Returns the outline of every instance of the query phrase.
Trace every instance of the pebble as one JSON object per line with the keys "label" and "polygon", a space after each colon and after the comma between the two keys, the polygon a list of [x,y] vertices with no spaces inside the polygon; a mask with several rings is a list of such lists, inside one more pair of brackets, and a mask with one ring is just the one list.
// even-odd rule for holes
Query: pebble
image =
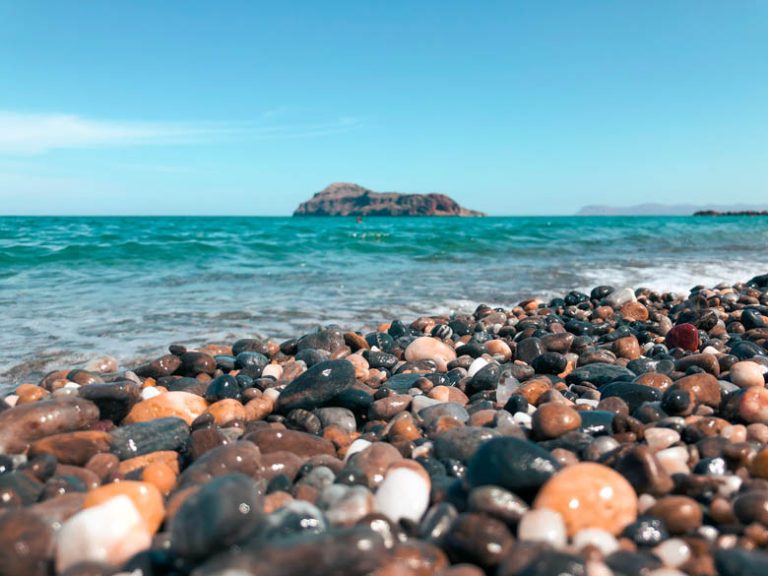
{"label": "pebble", "polygon": [[409,461],[397,462],[390,466],[376,492],[374,502],[374,508],[388,517],[394,522],[399,522],[402,518],[417,523],[427,510],[430,498],[431,483],[427,474],[418,464],[408,465]]}
{"label": "pebble", "polygon": [[58,544],[56,554],[56,570],[62,573],[78,563],[92,561],[114,566],[119,566],[135,554],[150,547],[151,543],[151,533],[147,528],[144,520],[133,502],[129,497],[122,495],[110,499],[97,506],[84,509],[67,520],[58,533]]}
{"label": "pebble", "polygon": [[295,409],[301,408],[310,410],[318,407],[355,384],[355,368],[348,360],[330,360],[316,364],[300,375],[281,391],[276,407],[279,412],[285,413]]}
{"label": "pebble", "polygon": [[553,402],[539,405],[532,417],[532,429],[536,437],[543,439],[548,439],[557,438],[568,432],[578,429],[581,425],[581,417],[578,411],[566,405]]}
{"label": "pebble", "polygon": [[701,508],[695,500],[686,496],[667,496],[658,500],[652,507],[647,510],[647,514],[654,516],[662,520],[669,531],[673,535],[690,533],[697,528],[702,525],[703,515]]}
{"label": "pebble", "polygon": [[163,393],[150,399],[143,400],[135,405],[124,419],[124,423],[129,424],[152,421],[159,418],[170,417],[182,418],[189,426],[198,417],[206,411],[208,404],[203,398],[192,393],[179,391]]}
{"label": "pebble", "polygon": [[620,533],[623,528],[635,520],[637,516],[637,498],[632,487],[623,476],[605,466],[594,463],[580,463],[566,467],[553,476],[541,489],[533,505],[535,509],[548,508],[560,513],[565,521],[568,535],[572,536],[584,528],[596,528],[603,529],[615,535]]}
{"label": "pebble", "polygon": [[765,386],[765,367],[749,360],[737,362],[730,367],[729,374],[729,381],[741,388],[756,386]]}
{"label": "pebble", "polygon": [[434,361],[438,371],[444,372],[448,369],[448,364],[456,359],[456,351],[451,347],[440,340],[435,338],[425,336],[417,338],[412,342],[408,346],[405,350],[405,360],[412,362],[423,360],[430,360]]}
{"label": "pebble", "polygon": [[518,539],[526,541],[531,541],[542,542],[557,548],[564,547],[567,541],[565,524],[562,517],[558,512],[545,508],[540,508],[535,510],[530,510],[523,514],[518,526]]}
{"label": "pebble", "polygon": [[530,501],[544,484],[559,470],[560,466],[550,453],[536,444],[525,440],[509,437],[490,439],[483,443],[469,461],[467,471],[467,479],[471,487],[490,485],[502,487],[525,499]]}

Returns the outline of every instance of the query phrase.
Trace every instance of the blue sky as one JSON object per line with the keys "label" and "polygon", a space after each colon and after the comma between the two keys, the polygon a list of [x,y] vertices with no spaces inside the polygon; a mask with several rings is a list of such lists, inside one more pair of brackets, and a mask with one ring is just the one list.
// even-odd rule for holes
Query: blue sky
{"label": "blue sky", "polygon": [[97,214],[289,214],[300,202],[332,181],[353,181],[378,191],[445,192],[467,206],[494,214],[569,214],[588,203],[632,204],[646,201],[707,203],[768,202],[768,3],[755,0],[623,1],[339,1],[331,2],[183,1],[0,0],[0,213]]}

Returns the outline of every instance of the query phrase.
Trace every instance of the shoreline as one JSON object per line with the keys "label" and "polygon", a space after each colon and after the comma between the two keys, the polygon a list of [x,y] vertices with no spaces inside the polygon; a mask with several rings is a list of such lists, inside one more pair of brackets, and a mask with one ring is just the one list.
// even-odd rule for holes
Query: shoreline
{"label": "shoreline", "polygon": [[687,574],[739,574],[742,567],[768,567],[768,415],[768,273],[731,286],[696,287],[687,295],[660,294],[649,290],[599,286],[587,293],[571,292],[547,302],[532,298],[508,309],[481,306],[467,314],[423,316],[409,323],[393,319],[367,334],[330,327],[282,341],[251,337],[192,349],[173,343],[166,353],[126,372],[110,357],[93,358],[84,367],[52,371],[35,384],[24,384],[0,402],[0,548],[7,551],[7,573],[41,575],[127,572],[199,574],[238,570],[245,574],[370,573],[420,573],[453,576],[548,574],[558,571],[614,570],[640,565]]}

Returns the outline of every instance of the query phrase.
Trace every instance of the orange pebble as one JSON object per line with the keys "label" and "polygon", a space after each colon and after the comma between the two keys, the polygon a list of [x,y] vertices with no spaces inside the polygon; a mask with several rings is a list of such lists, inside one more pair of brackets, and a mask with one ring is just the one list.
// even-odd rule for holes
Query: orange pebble
{"label": "orange pebble", "polygon": [[48,391],[41,387],[33,384],[21,384],[15,391],[15,393],[18,397],[17,405],[34,402],[38,401],[50,395]]}
{"label": "orange pebble", "polygon": [[145,467],[142,473],[142,480],[157,487],[162,494],[167,494],[176,486],[177,476],[169,466],[162,462],[155,462]]}
{"label": "orange pebble", "polygon": [[161,493],[155,485],[151,483],[125,480],[117,483],[106,484],[87,493],[83,507],[87,508],[99,505],[117,496],[122,495],[129,497],[142,517],[147,528],[152,534],[156,533],[163,521],[165,514],[165,509]]}

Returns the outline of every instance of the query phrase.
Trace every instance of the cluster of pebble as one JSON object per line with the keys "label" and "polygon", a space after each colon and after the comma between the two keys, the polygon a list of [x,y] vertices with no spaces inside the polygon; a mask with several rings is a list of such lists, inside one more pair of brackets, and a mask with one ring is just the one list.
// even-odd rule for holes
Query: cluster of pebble
{"label": "cluster of pebble", "polygon": [[290,575],[327,574],[393,576],[607,576],[768,575],[768,273],[741,285],[694,288],[687,297],[603,286],[546,302],[531,299],[510,310],[479,306],[472,315],[422,317],[409,324],[395,320],[366,335],[330,327],[282,343],[256,338],[192,350],[173,344],[167,354],[131,371],[120,371],[113,357],[98,358],[84,368],[52,372],[36,384],[23,384],[0,404],[0,575]]}

